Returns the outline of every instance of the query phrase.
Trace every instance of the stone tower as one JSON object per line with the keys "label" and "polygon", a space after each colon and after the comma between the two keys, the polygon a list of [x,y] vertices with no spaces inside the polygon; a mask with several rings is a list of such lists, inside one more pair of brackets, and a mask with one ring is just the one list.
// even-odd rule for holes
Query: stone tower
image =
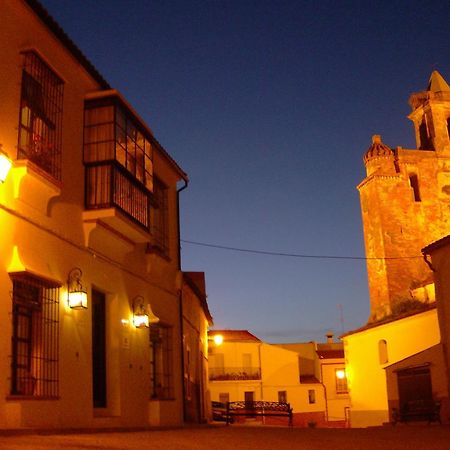
{"label": "stone tower", "polygon": [[360,197],[365,241],[371,310],[369,322],[378,321],[402,308],[407,300],[418,300],[424,302],[434,301],[434,289],[432,271],[421,256],[421,248],[448,234],[450,230],[450,87],[438,72],[434,70],[426,90],[412,95],[409,101],[413,112],[408,116],[414,124],[417,149],[391,148],[384,144],[379,135],[373,136],[371,145],[364,156],[367,177],[358,186]]}

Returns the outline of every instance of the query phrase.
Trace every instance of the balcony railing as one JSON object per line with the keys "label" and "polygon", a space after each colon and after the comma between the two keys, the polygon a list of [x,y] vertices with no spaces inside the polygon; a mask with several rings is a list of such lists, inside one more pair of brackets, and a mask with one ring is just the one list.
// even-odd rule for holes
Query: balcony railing
{"label": "balcony railing", "polygon": [[151,193],[125,169],[115,162],[109,161],[86,165],[86,196],[85,201],[87,210],[110,208],[114,207],[117,208],[147,231],[150,229],[150,209]]}
{"label": "balcony railing", "polygon": [[209,380],[213,381],[232,380],[261,380],[261,372],[259,367],[209,367]]}

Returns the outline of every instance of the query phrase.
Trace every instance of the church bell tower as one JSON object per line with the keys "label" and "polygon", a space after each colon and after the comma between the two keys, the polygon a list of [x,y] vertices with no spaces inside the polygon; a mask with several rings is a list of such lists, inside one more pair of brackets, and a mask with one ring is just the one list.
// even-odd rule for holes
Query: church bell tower
{"label": "church bell tower", "polygon": [[401,147],[391,148],[383,143],[379,135],[373,136],[371,145],[364,155],[366,177],[358,186],[360,197],[367,263],[371,311],[369,322],[379,321],[389,316],[397,316],[424,303],[434,302],[434,289],[432,272],[421,255],[422,248],[450,233],[450,87],[438,71],[433,71],[426,90],[411,95],[409,102],[413,112],[408,116],[414,124],[417,149],[406,149]]}

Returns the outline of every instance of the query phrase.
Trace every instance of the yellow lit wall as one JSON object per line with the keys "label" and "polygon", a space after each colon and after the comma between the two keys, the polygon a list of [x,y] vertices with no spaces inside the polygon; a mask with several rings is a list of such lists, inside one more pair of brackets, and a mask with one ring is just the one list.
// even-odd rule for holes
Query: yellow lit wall
{"label": "yellow lit wall", "polygon": [[[351,423],[352,427],[376,426],[388,421],[388,406],[385,367],[439,343],[440,337],[436,309],[428,311],[347,335],[343,337],[349,390],[351,399]],[[380,363],[379,354],[379,340],[386,340],[388,359],[385,363]]]}
{"label": "yellow lit wall", "polygon": [[[176,187],[181,175],[172,162],[156,148],[154,156],[154,172],[168,186],[169,254],[165,256],[147,253],[147,242],[138,242],[101,224],[92,229],[84,221],[83,112],[85,96],[101,89],[99,84],[49,30],[24,2],[0,0],[2,23],[0,30],[0,77],[2,88],[2,106],[0,110],[0,142],[14,163],[6,182],[0,186],[0,298],[0,319],[3,327],[0,342],[0,412],[0,428],[24,428],[131,427],[153,425],[181,425],[183,421],[181,368],[180,291],[181,285],[178,264],[177,197]],[[25,270],[60,283],[59,314],[59,398],[50,400],[7,397],[10,391],[12,283],[9,272]],[[16,161],[23,49],[35,49],[48,64],[65,82],[62,133],[62,182],[55,181],[28,161]],[[130,322],[132,299],[139,294],[146,299],[161,322],[172,329],[172,350],[173,398],[159,401],[150,399],[150,362],[149,329],[135,329]],[[107,408],[93,408],[92,393],[92,288],[106,295],[106,336]],[[66,308],[66,282],[69,271],[75,267],[82,268],[84,285],[88,293],[88,309],[77,311]],[[135,224],[124,218],[120,218],[131,233],[142,233]]]}

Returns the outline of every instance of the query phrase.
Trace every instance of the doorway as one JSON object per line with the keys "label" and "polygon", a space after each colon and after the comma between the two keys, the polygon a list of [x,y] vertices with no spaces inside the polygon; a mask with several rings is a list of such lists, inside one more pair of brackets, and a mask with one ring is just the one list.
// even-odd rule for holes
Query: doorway
{"label": "doorway", "polygon": [[432,389],[430,369],[429,366],[420,366],[422,367],[417,367],[400,370],[397,373],[400,409],[404,408],[408,403],[420,401],[423,402],[427,402],[432,401]]}
{"label": "doorway", "polygon": [[106,298],[105,294],[93,289],[92,292],[92,369],[93,391],[93,404],[94,408],[107,408],[107,381],[106,358]]}

